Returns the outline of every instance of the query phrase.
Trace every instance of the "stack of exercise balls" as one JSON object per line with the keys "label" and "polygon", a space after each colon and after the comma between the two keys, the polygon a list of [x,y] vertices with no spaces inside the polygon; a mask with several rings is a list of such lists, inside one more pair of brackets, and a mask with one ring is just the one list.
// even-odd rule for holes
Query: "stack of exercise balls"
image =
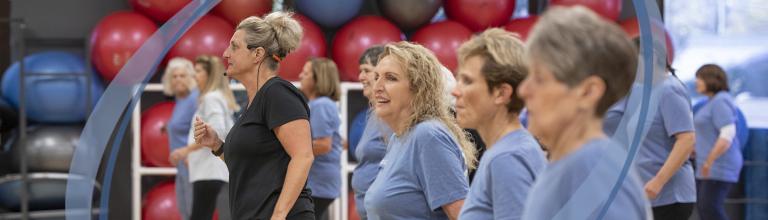
{"label": "stack of exercise balls", "polygon": [[[68,173],[72,156],[81,132],[83,123],[101,95],[104,88],[100,78],[89,70],[82,55],[76,53],[61,51],[45,51],[27,55],[22,61],[16,62],[5,71],[2,78],[2,98],[17,112],[21,111],[22,104],[27,117],[28,126],[25,131],[15,130],[26,134],[24,141],[19,140],[19,136],[12,137],[8,144],[10,148],[10,174],[0,177],[0,208],[16,212],[20,211],[22,184],[20,172],[22,157],[26,158],[28,175],[29,211],[64,210],[67,173]],[[21,73],[24,75],[22,96],[22,88]],[[23,73],[20,62],[24,64]],[[90,84],[87,77],[91,77]]]}

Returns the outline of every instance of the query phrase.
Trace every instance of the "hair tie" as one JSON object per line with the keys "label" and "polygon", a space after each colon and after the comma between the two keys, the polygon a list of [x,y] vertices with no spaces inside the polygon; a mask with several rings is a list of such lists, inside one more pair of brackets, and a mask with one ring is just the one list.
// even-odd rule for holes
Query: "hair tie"
{"label": "hair tie", "polygon": [[281,60],[281,58],[275,54],[272,54],[272,58],[277,62],[280,62]]}

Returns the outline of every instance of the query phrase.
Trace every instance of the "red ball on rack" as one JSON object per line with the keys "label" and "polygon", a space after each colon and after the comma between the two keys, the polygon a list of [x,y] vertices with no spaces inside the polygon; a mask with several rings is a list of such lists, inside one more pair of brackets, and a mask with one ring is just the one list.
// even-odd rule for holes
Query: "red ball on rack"
{"label": "red ball on rack", "polygon": [[461,44],[470,39],[472,35],[471,31],[460,23],[453,21],[448,20],[428,25],[420,29],[413,35],[411,40],[418,43],[431,50],[442,64],[450,70],[455,71],[458,65],[457,56],[457,51]]}
{"label": "red ball on rack", "polygon": [[141,120],[141,128],[140,132],[141,138],[141,152],[143,164],[148,166],[165,167],[169,167],[173,165],[168,161],[169,155],[169,141],[167,133],[167,124],[171,117],[175,103],[173,102],[162,102],[154,105],[142,113]]}
{"label": "red ball on rack", "polygon": [[359,69],[359,59],[363,52],[371,46],[380,45],[401,40],[402,34],[395,25],[381,17],[375,16],[361,16],[349,22],[339,30],[333,40],[332,56],[339,68],[341,81],[358,81]]}
{"label": "red ball on rack", "polygon": [[142,204],[142,219],[149,220],[181,220],[181,216],[177,207],[177,202],[175,184],[173,181],[166,181],[158,184],[151,189],[146,195]]}
{"label": "red ball on rack", "polygon": [[114,79],[125,64],[131,57],[158,28],[153,21],[143,15],[133,12],[122,11],[113,13],[103,18],[92,31],[90,39],[91,58],[94,65],[104,80],[108,82]]}

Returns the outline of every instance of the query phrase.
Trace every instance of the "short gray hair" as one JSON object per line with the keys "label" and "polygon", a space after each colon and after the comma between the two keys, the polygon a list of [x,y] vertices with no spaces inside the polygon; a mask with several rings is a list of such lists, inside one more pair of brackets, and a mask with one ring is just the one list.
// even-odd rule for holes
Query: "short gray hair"
{"label": "short gray hair", "polygon": [[172,76],[172,72],[177,69],[181,69],[188,74],[189,79],[188,84],[190,90],[197,87],[195,77],[194,78],[195,71],[194,66],[191,61],[181,57],[175,57],[169,61],[162,77],[161,80],[163,87],[163,93],[168,96],[175,96],[175,93],[173,89],[170,84]]}
{"label": "short gray hair", "polygon": [[606,90],[597,105],[595,114],[599,117],[603,115],[611,105],[627,94],[634,80],[637,64],[637,49],[628,37],[617,24],[602,18],[595,13],[583,6],[573,7],[554,7],[550,9],[539,19],[527,41],[526,54],[531,61],[535,61],[543,65],[552,72],[557,80],[569,86],[576,86],[589,76],[597,76],[604,80],[606,85]]}

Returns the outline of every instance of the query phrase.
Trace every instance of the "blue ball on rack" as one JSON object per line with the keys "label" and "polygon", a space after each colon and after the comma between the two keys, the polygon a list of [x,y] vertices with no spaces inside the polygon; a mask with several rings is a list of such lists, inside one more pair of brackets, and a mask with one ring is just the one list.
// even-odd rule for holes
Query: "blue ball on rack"
{"label": "blue ball on rack", "polygon": [[[87,106],[87,91],[85,75],[76,76],[67,74],[83,74],[87,72],[85,62],[82,57],[69,52],[57,51],[49,51],[32,54],[24,58],[26,110],[29,119],[39,122],[48,123],[70,123],[81,122],[86,119],[86,111],[94,107],[104,89],[100,79],[95,73],[91,71],[91,106]],[[8,68],[3,76],[1,87],[3,96],[14,108],[18,109],[20,101],[20,63],[16,62]],[[34,74],[47,74],[45,75],[32,75]]]}

